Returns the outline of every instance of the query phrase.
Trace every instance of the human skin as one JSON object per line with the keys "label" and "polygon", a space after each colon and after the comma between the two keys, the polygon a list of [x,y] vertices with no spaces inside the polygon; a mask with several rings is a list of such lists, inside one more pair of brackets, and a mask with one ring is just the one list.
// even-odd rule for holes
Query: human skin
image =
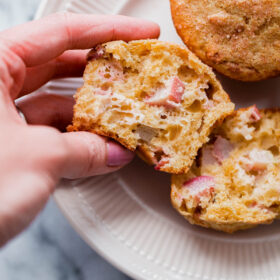
{"label": "human skin", "polygon": [[[159,27],[154,23],[122,16],[79,15],[66,13],[59,13],[1,32],[0,36],[0,145],[1,149],[0,170],[0,247],[4,244],[27,226],[44,206],[60,178],[76,178],[102,174],[115,171],[125,165],[133,158],[133,154],[117,144],[107,139],[88,132],[81,132],[61,133],[60,130],[70,123],[72,116],[73,99],[65,97],[41,93],[29,95],[33,91],[37,89],[51,79],[61,77],[82,75],[86,61],[85,56],[86,50],[100,43],[120,39],[126,41],[145,38],[156,38],[159,34]],[[14,105],[14,100],[23,95],[27,96],[18,102],[18,106],[25,115],[28,125],[21,119]]]}

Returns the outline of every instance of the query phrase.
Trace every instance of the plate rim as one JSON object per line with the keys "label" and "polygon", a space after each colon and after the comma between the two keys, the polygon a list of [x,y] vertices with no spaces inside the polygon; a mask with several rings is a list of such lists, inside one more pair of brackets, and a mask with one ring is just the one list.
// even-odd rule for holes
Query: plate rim
{"label": "plate rim", "polygon": [[118,262],[111,256],[110,256],[109,252],[105,252],[105,250],[102,250],[98,244],[93,242],[87,235],[85,231],[82,231],[79,227],[78,223],[75,220],[71,215],[67,213],[67,206],[60,201],[60,195],[59,191],[55,191],[53,195],[54,200],[58,207],[66,218],[72,227],[87,244],[90,247],[100,255],[103,259],[107,261],[116,268],[130,277],[137,280],[147,280],[147,278],[144,278],[138,274],[134,274],[133,270],[128,269],[125,265]]}
{"label": "plate rim", "polygon": [[[99,225],[102,221],[97,214],[90,215],[90,223],[86,221],[84,222],[80,222],[81,218],[87,219],[87,216],[83,210],[85,208],[80,204],[76,211],[70,213],[70,209],[78,205],[71,200],[72,205],[68,204],[70,196],[74,196],[77,202],[83,202],[83,199],[79,199],[79,194],[76,190],[77,187],[71,186],[71,180],[61,179],[58,185],[60,186],[55,191],[53,195],[54,200],[72,227],[89,246],[96,251],[99,255],[110,263],[115,267],[133,279],[138,280],[149,280],[153,279],[170,280],[163,270],[155,271],[144,266],[143,264],[152,265],[154,268],[154,263],[150,263],[145,259],[141,259],[141,255],[128,248],[121,243],[115,241],[111,231]],[[120,258],[124,254],[116,253],[119,251],[112,249],[104,249],[104,243],[102,244],[96,239],[90,237],[90,232],[91,233],[101,240],[103,239],[109,240],[109,243],[126,251],[128,253]],[[201,276],[190,274],[186,273],[183,278],[178,275],[178,280],[182,279],[187,280],[201,280],[205,279]],[[130,256],[134,256],[134,260],[139,260],[138,265],[141,261],[141,265],[129,266]],[[96,225],[97,230],[100,231],[97,235],[94,225]],[[158,267],[158,269],[162,269],[162,267]],[[154,277],[150,277],[151,273]],[[105,234],[107,238],[104,238]],[[121,187],[123,187],[121,183]]]}

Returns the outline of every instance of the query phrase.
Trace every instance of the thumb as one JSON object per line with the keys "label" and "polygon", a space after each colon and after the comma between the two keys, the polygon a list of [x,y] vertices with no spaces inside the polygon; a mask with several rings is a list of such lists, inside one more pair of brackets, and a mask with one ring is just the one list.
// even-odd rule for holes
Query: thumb
{"label": "thumb", "polygon": [[65,140],[67,154],[62,173],[62,177],[72,179],[80,177],[84,177],[102,174],[118,170],[120,168],[130,162],[133,158],[134,154],[117,143],[100,136],[87,132],[71,132],[62,134]]}

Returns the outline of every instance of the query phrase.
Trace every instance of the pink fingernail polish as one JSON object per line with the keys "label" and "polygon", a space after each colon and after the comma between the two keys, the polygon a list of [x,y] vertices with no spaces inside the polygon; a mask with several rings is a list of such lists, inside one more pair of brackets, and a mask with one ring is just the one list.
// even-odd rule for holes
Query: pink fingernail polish
{"label": "pink fingernail polish", "polygon": [[126,149],[119,144],[115,142],[111,141],[110,140],[107,144],[107,166],[111,167],[115,167],[124,165],[128,163],[133,159],[134,155],[134,153]]}

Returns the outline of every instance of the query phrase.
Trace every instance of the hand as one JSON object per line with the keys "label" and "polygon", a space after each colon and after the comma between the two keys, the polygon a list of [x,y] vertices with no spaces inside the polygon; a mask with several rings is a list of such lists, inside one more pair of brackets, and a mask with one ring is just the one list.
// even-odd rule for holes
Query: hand
{"label": "hand", "polygon": [[42,94],[31,95],[17,104],[25,115],[29,124],[25,124],[18,115],[14,105],[14,99],[27,94],[38,88],[52,78],[81,75],[86,62],[84,49],[88,49],[99,43],[118,39],[127,40],[158,37],[159,29],[156,24],[142,20],[119,16],[76,15],[75,14],[59,13],[0,33],[0,145],[1,149],[0,172],[0,245],[2,245],[28,225],[42,208],[53,190],[60,177],[73,178],[101,174],[114,171],[126,164],[132,159],[133,154],[117,144],[102,137],[86,132],[61,133],[50,125],[60,128],[71,122],[73,100],[65,97]]}

